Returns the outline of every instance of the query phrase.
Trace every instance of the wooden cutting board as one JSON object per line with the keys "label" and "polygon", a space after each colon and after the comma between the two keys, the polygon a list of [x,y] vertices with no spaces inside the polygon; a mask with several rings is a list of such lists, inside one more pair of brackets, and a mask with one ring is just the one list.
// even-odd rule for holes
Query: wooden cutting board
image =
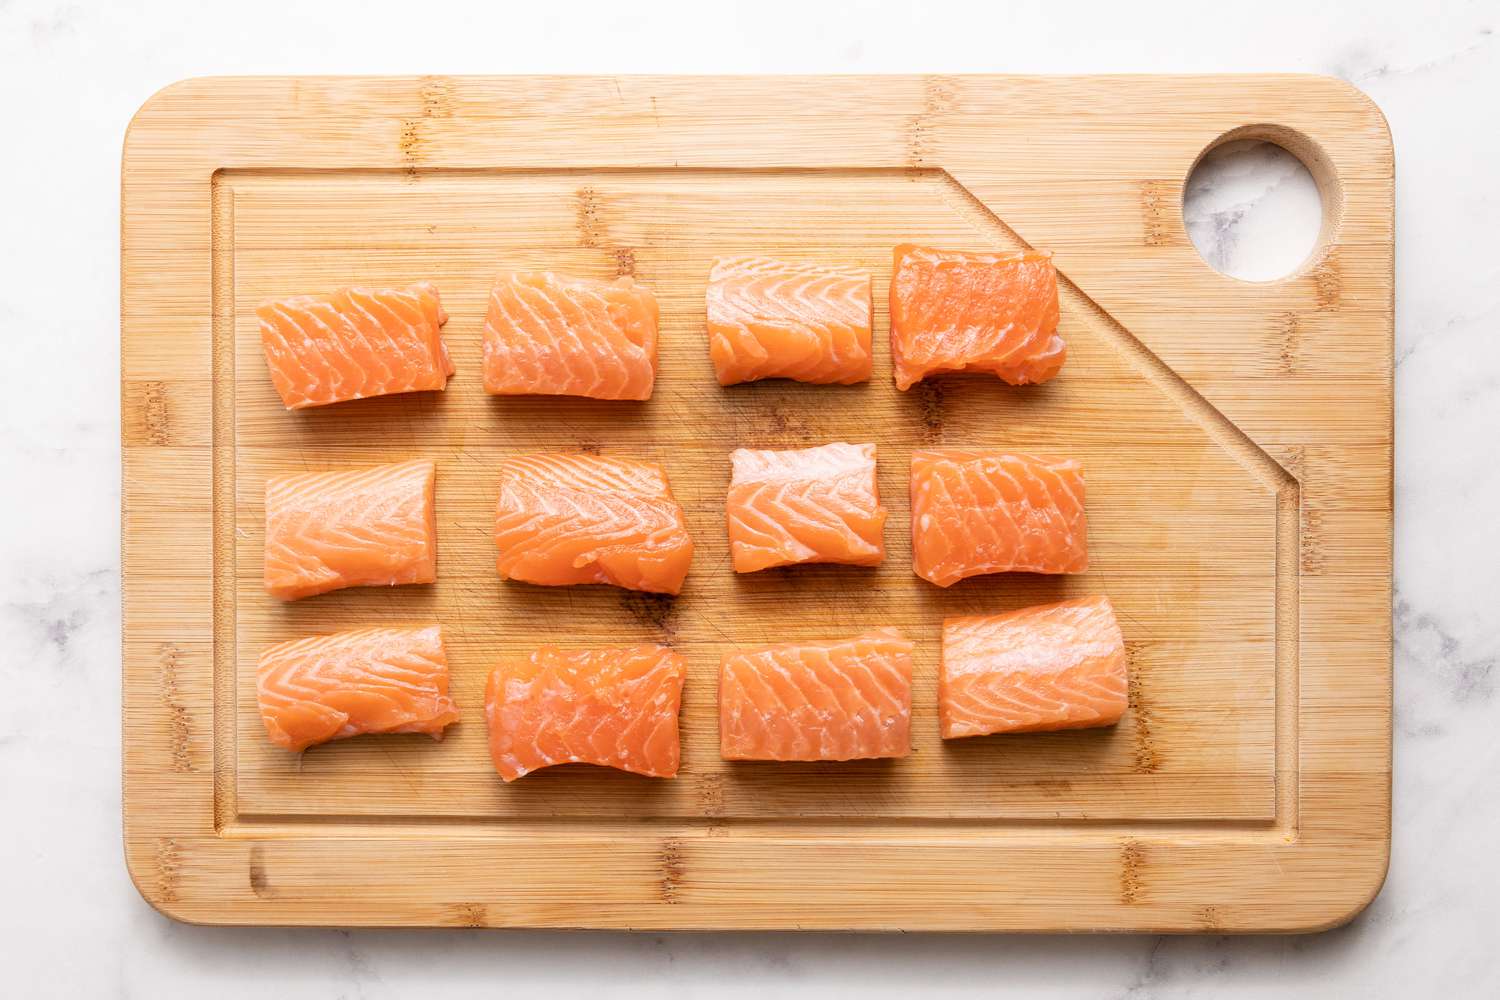
{"label": "wooden cutting board", "polygon": [[[125,840],[129,871],[149,902],[183,921],[248,924],[1203,931],[1313,930],[1349,919],[1381,886],[1389,850],[1391,663],[1393,153],[1381,112],[1351,85],[1321,77],[926,78],[284,78],[187,80],[152,96],[130,125],[123,156],[122,339]],[[537,588],[498,580],[490,535],[497,461],[533,449],[593,450],[654,458],[666,466],[699,548],[687,589],[675,600],[601,588]],[[581,644],[670,641],[692,664],[682,717],[684,768],[671,782],[571,766],[502,785],[486,757],[481,690],[492,660],[546,642]],[[912,757],[846,764],[729,764],[718,760],[714,677],[725,649],[790,637],[831,637],[894,624],[918,642]],[[934,711],[942,616],[995,611],[1096,591],[1117,603],[1133,659],[1131,709],[1117,728],[942,743]],[[890,379],[885,302],[892,246],[906,240],[954,248],[1051,248],[1060,270],[1068,365],[1051,385],[1015,390],[987,377],[936,379],[899,394]],[[1082,458],[1088,473],[1092,570],[1079,578],[986,577],[940,591],[910,573],[907,455],[932,445],[992,445]],[[438,461],[440,581],[432,586],[344,591],[282,606],[260,588],[264,480],[275,473],[366,465],[419,455]],[[657,393],[646,404],[484,396],[478,346],[489,280],[501,267],[636,276],[661,299],[663,345]],[[346,740],[293,757],[268,743],[254,707],[254,661],[270,642],[361,625],[431,621],[445,626],[462,721],[441,744],[416,736]],[[453,316],[444,331],[459,370],[446,393],[391,397],[291,414],[279,406],[260,356],[253,304],[268,296],[432,278]],[[715,384],[701,324],[710,258],[740,250],[862,266],[876,275],[876,378],[856,387]],[[799,447],[834,440],[878,442],[890,558],[877,570],[827,566],[735,576],[721,520],[732,447]],[[1188,241],[1180,209],[1184,179],[1205,149],[1237,137],[1272,138],[1302,157],[1320,184],[1327,213],[1320,246],[1303,269],[1280,282],[1244,283],[1213,272]]]}

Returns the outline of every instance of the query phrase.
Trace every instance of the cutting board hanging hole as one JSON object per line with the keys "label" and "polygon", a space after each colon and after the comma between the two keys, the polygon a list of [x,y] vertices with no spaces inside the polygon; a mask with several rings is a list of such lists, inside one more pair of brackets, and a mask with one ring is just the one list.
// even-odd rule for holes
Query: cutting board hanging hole
{"label": "cutting board hanging hole", "polygon": [[1308,271],[1322,258],[1336,226],[1338,202],[1337,179],[1325,156],[1307,137],[1284,127],[1262,125],[1233,130],[1208,145],[1192,166],[1183,189],[1182,208],[1184,228],[1200,256],[1214,269],[1230,277],[1249,282],[1274,282]]}

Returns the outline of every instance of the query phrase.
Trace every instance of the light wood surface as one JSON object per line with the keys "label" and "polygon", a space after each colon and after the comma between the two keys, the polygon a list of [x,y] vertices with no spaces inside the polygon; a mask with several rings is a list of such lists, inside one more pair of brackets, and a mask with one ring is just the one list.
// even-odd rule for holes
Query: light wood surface
{"label": "light wood surface", "polygon": [[[1303,930],[1347,920],[1378,890],[1389,849],[1393,159],[1381,113],[1348,84],[1317,77],[508,78],[192,79],[153,96],[129,128],[123,165],[124,739],[126,857],[136,883],[155,906],[184,921],[276,924],[1062,930]],[[698,547],[691,575],[677,600],[598,587],[549,589],[499,581],[493,563],[494,466],[504,454],[586,449],[652,458],[666,467]],[[682,773],[672,782],[569,766],[503,786],[486,758],[481,689],[494,659],[545,642],[578,645],[667,640],[687,656]],[[1131,710],[1114,729],[940,742],[934,702],[941,618],[1099,591],[1115,600],[1132,654]],[[718,760],[714,676],[724,649],[789,637],[831,637],[896,625],[917,643],[911,758],[849,764],[731,764]],[[899,394],[890,379],[886,301],[892,247],[903,240],[970,249],[1037,247],[1056,251],[1069,362],[1053,384],[1017,390],[985,377],[941,378]],[[939,445],[996,445],[1082,458],[1088,477],[1092,570],[1076,578],[987,577],[939,590],[911,574],[906,477],[910,450]],[[283,606],[260,586],[264,479],[283,472],[357,467],[421,455],[438,462],[439,580],[434,586],[346,590]],[[656,291],[663,311],[657,392],[645,404],[483,395],[479,341],[489,280],[499,268],[546,268],[599,277],[629,272]],[[442,622],[463,719],[440,744],[418,736],[355,739],[290,756],[267,741],[254,705],[254,661],[270,642],[363,624]],[[444,331],[459,371],[447,390],[285,413],[264,370],[252,308],[266,296],[431,278],[452,316]],[[709,261],[731,251],[868,267],[876,289],[876,377],[855,387],[715,384],[702,323]],[[730,570],[722,513],[732,447],[800,447],[834,440],[877,442],[889,557],[881,568],[803,567],[736,577]],[[1240,282],[1209,269],[1186,238],[1180,208],[1184,177],[1205,148],[1244,133],[1277,140],[1304,158],[1323,188],[1326,217],[1321,247],[1300,273],[1265,285]]]}

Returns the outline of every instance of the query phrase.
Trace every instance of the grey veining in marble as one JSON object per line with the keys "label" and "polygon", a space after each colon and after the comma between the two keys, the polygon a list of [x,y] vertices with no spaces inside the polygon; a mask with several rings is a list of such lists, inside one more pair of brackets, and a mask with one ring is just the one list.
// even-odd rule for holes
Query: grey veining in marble
{"label": "grey veining in marble", "polygon": [[1287,151],[1271,143],[1252,140],[1228,142],[1209,153],[1191,175],[1184,193],[1183,217],[1190,237],[1205,259],[1220,272],[1248,281],[1268,281],[1294,273],[1309,258],[1317,243],[1323,215],[1318,188],[1307,168]]}
{"label": "grey veining in marble", "polygon": [[[1500,996],[1500,865],[1499,730],[1500,463],[1494,459],[1500,420],[1500,120],[1500,9],[1493,3],[1182,3],[1145,12],[1139,4],[849,4],[837,19],[800,3],[496,5],[434,0],[421,4],[262,0],[254,5],[0,0],[0,198],[0,331],[7,349],[0,380],[0,668],[0,980],[24,997],[432,997],[503,993],[634,997],[669,990],[677,997],[992,995],[1071,998]],[[1240,938],[702,935],[234,930],[178,926],[148,909],[126,879],[119,840],[118,379],[118,161],[124,122],[153,89],[186,75],[258,72],[890,72],[941,69],[954,72],[1291,71],[1338,74],[1365,88],[1390,117],[1398,159],[1396,758],[1393,865],[1384,893],[1351,926],[1310,938]],[[1229,205],[1202,204],[1225,268],[1253,267],[1263,238],[1276,245],[1278,199],[1236,194]]]}

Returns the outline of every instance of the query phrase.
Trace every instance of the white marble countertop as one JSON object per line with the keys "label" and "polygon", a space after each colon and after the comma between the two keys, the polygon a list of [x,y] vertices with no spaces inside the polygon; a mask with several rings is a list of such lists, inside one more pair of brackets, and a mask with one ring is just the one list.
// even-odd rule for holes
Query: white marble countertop
{"label": "white marble countertop", "polygon": [[[10,353],[0,375],[0,509],[0,938],[6,996],[433,997],[541,989],[563,994],[692,996],[990,994],[1007,990],[1030,997],[1342,996],[1499,995],[1499,767],[1500,527],[1480,518],[1500,507],[1500,465],[1492,456],[1500,415],[1500,203],[1492,180],[1500,157],[1500,7],[1450,2],[1443,13],[1385,0],[1339,15],[1312,3],[1186,4],[1166,11],[1110,2],[1071,12],[1054,3],[994,4],[987,15],[929,4],[844,4],[845,14],[818,23],[810,3],[530,4],[515,12],[484,3],[264,0],[250,5],[0,0],[0,79],[6,116],[0,171],[0,328]],[[118,169],[123,126],[154,89],[184,76],[231,73],[922,72],[1301,71],[1342,75],[1367,90],[1390,117],[1398,159],[1396,754],[1393,863],[1385,890],[1361,917],[1341,930],[1305,938],[701,935],[508,932],[354,932],[191,928],[160,917],[139,898],[125,874],[120,841],[118,410]],[[1277,242],[1276,213],[1302,199],[1272,183],[1214,191],[1198,206],[1200,221],[1231,265],[1256,241]]]}

